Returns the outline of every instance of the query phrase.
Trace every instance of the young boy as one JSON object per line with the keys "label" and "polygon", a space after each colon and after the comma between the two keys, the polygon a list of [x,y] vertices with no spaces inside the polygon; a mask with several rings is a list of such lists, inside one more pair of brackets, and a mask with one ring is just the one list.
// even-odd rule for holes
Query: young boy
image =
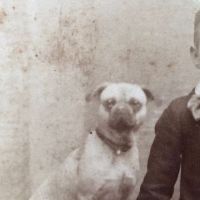
{"label": "young boy", "polygon": [[[180,200],[196,200],[200,199],[200,82],[189,95],[181,97],[172,101],[172,102],[164,112],[156,124],[155,129],[156,136],[152,145],[148,162],[147,173],[143,181],[137,200],[167,200],[171,199],[173,193],[174,187],[181,166],[180,196]],[[191,57],[196,67],[200,69],[200,11],[198,11],[195,17],[194,32],[194,47],[190,48]]]}

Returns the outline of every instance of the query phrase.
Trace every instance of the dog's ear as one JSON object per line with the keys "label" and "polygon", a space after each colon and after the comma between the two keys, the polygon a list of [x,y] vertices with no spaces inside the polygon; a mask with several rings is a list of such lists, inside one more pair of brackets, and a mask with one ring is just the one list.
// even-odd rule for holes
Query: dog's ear
{"label": "dog's ear", "polygon": [[107,82],[100,84],[99,86],[95,88],[92,92],[87,94],[85,98],[86,102],[90,102],[93,98],[99,98],[100,96],[100,95],[105,88],[109,85],[111,84]]}
{"label": "dog's ear", "polygon": [[148,101],[153,101],[155,99],[154,96],[150,90],[145,88],[142,88],[146,96]]}

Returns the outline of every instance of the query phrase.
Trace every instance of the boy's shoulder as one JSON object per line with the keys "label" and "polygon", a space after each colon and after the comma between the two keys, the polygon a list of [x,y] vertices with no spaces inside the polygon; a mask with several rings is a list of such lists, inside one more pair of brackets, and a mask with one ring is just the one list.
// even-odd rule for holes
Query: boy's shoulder
{"label": "boy's shoulder", "polygon": [[[187,108],[187,104],[189,100],[191,97],[192,93],[188,94],[190,95],[183,96],[176,98],[173,100],[171,102],[166,109],[165,109],[160,117],[157,122],[155,128],[160,128],[164,129],[167,127],[171,127],[175,132],[182,129],[183,126],[190,127],[193,125],[194,120],[191,114],[191,111]],[[191,123],[191,126],[190,125]]]}
{"label": "boy's shoulder", "polygon": [[174,116],[179,117],[183,119],[184,118],[191,118],[192,114],[191,116],[191,111],[189,110],[187,106],[188,102],[190,99],[193,93],[192,91],[190,94],[183,96],[181,96],[172,100],[168,107],[167,106],[168,113],[171,113],[171,115],[176,115]]}
{"label": "boy's shoulder", "polygon": [[175,111],[183,110],[187,109],[187,104],[189,100],[191,97],[191,95],[188,95],[184,96],[178,97],[172,100],[169,105],[169,108]]}

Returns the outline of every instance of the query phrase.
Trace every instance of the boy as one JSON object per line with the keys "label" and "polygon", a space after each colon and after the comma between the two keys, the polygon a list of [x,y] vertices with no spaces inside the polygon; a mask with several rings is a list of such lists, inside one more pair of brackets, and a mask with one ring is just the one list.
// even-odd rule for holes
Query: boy
{"label": "boy", "polygon": [[[181,166],[180,196],[180,200],[196,200],[200,199],[200,82],[190,94],[174,100],[162,114],[155,127],[156,136],[152,145],[148,162],[147,173],[141,186],[139,195],[137,200],[167,200],[171,199],[173,193],[174,187]],[[191,57],[196,67],[200,69],[200,11],[198,11],[195,16],[194,31],[194,47],[190,48]]]}

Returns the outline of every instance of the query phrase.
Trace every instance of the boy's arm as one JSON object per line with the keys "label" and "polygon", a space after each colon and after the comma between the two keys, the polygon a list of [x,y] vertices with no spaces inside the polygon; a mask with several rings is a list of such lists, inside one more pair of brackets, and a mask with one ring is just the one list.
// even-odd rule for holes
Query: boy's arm
{"label": "boy's arm", "polygon": [[178,112],[177,103],[179,102],[174,101],[164,112],[158,121],[155,128],[156,135],[153,143],[151,149],[147,169],[147,173],[141,186],[140,192],[137,200],[169,200],[172,196],[174,189],[174,185],[177,179],[180,167],[181,157],[181,135],[180,124],[179,120],[180,120]]}

